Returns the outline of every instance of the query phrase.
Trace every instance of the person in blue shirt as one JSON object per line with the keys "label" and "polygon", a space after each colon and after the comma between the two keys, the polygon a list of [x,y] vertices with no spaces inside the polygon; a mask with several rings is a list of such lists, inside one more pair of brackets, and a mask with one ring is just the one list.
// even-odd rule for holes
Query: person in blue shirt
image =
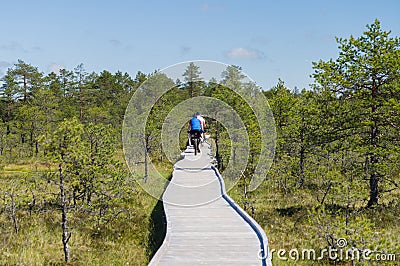
{"label": "person in blue shirt", "polygon": [[[191,143],[191,135],[195,135],[199,137],[197,138],[200,138],[203,131],[204,131],[203,124],[197,117],[197,114],[195,113],[189,122],[188,126],[189,136],[189,143]],[[200,150],[198,146],[194,148],[199,152],[200,152]]]}

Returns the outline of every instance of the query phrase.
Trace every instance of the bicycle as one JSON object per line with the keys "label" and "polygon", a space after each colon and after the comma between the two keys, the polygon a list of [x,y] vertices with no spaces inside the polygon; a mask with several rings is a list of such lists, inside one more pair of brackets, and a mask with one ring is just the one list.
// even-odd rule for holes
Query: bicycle
{"label": "bicycle", "polygon": [[194,144],[195,154],[196,157],[197,153],[200,153],[200,147],[199,149],[201,134],[202,134],[201,131],[193,130],[190,131],[191,143]]}

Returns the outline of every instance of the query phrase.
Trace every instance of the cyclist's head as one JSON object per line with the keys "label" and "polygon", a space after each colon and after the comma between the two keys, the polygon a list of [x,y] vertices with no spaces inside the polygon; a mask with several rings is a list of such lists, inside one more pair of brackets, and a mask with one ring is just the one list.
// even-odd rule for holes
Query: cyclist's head
{"label": "cyclist's head", "polygon": [[198,112],[196,112],[195,115],[198,116],[201,114]]}

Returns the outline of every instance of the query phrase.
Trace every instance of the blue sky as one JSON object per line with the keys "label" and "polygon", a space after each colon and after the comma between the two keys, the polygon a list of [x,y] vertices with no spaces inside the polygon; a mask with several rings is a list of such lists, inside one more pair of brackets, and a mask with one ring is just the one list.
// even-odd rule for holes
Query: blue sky
{"label": "blue sky", "polygon": [[250,1],[124,1],[120,0],[112,1],[77,0],[27,1],[16,0],[12,1],[0,1],[0,23],[1,27],[0,50],[0,75],[4,75],[5,71],[20,58],[45,73],[63,68],[71,70],[82,62],[87,72],[107,70],[113,73],[117,71],[127,72],[134,77],[139,70],[148,73],[183,61],[198,60],[210,60],[241,66],[246,74],[266,90],[275,85],[280,77],[289,88],[307,88],[312,81],[309,76],[313,73],[312,62],[337,57],[338,51],[335,36],[347,38],[351,35],[358,36],[377,18],[381,21],[383,30],[392,30],[392,37],[400,35],[400,0],[369,1],[354,0]]}

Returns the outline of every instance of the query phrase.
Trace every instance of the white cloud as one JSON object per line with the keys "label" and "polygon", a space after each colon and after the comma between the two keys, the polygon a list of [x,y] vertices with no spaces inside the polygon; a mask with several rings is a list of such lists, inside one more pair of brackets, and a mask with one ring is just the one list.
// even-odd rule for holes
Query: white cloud
{"label": "white cloud", "polygon": [[34,46],[30,48],[27,48],[25,47],[21,44],[17,42],[13,41],[6,43],[0,43],[0,50],[10,51],[14,51],[27,53],[34,52],[39,52],[43,51],[43,48],[39,46]]}
{"label": "white cloud", "polygon": [[222,11],[226,8],[223,6],[214,5],[210,5],[207,3],[203,3],[205,4],[201,5],[200,10],[203,12],[218,11]]}
{"label": "white cloud", "polygon": [[133,46],[128,44],[126,44],[121,41],[117,39],[111,39],[108,41],[110,45],[117,49],[122,49],[128,51],[132,50],[133,48]]}
{"label": "white cloud", "polygon": [[181,46],[181,52],[184,54],[188,53],[191,49],[193,47],[187,46]]}
{"label": "white cloud", "polygon": [[11,63],[4,61],[0,61],[0,67],[6,68],[12,65],[11,64]]}
{"label": "white cloud", "polygon": [[32,47],[32,50],[35,51],[39,51],[39,52],[43,50],[40,46],[36,46]]}
{"label": "white cloud", "polygon": [[210,8],[208,4],[206,3],[201,6],[201,10],[205,12],[209,11]]}
{"label": "white cloud", "polygon": [[114,39],[110,40],[109,39],[110,44],[114,46],[118,47],[122,45],[121,41]]}
{"label": "white cloud", "polygon": [[21,45],[18,43],[14,41],[12,41],[12,42],[0,44],[0,49],[3,50],[11,50],[9,51],[14,50],[21,49]]}
{"label": "white cloud", "polygon": [[0,77],[3,77],[5,74],[7,70],[11,65],[11,63],[4,61],[0,61]]}
{"label": "white cloud", "polygon": [[47,69],[49,73],[54,72],[54,73],[59,74],[61,69],[65,69],[66,68],[62,65],[55,63],[51,63],[47,68]]}
{"label": "white cloud", "polygon": [[265,58],[264,53],[260,51],[255,49],[249,48],[237,47],[239,48],[234,48],[229,51],[226,55],[228,58],[235,59],[261,59]]}

